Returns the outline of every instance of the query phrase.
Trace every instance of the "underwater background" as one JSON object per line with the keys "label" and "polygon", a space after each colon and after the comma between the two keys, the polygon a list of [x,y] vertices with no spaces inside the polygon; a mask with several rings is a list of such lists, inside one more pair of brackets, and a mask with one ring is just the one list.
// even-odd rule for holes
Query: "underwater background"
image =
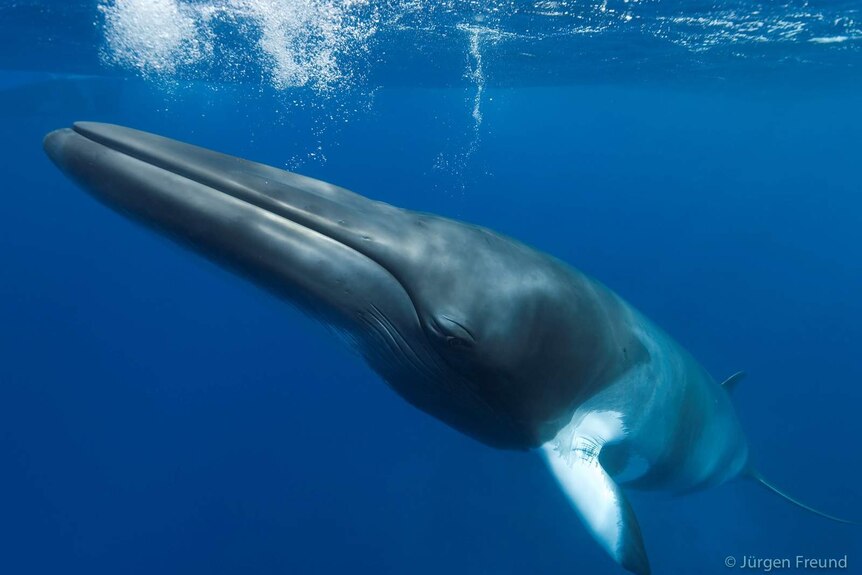
{"label": "underwater background", "polygon": [[[862,417],[862,5],[858,1],[472,0],[141,0],[91,1],[3,0],[0,11],[0,574],[300,573],[463,574],[623,573],[591,539],[537,455],[490,450],[408,405],[323,327],[263,291],[100,206],[63,176],[40,150],[43,134],[81,119],[123,124],[313,176],[390,203],[482,224],[552,253],[608,285],[674,336],[720,380],[741,369],[749,373],[733,397],[759,468],[770,480],[807,503],[837,515],[861,519]],[[849,557],[846,572],[862,573],[861,530],[809,515],[746,481],[682,497],[630,491],[655,573],[729,573],[724,557]]]}

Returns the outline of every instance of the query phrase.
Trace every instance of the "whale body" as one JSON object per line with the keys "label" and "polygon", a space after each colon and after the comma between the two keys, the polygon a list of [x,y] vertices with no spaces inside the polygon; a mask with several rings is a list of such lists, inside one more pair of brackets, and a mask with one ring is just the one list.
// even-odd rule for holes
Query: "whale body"
{"label": "whale body", "polygon": [[645,575],[650,571],[639,524],[621,486],[686,492],[713,486],[739,476],[753,477],[772,489],[750,466],[747,444],[728,395],[741,373],[720,384],[672,338],[604,285],[557,259],[489,229],[381,203],[327,183],[155,135],[113,125],[84,122],[49,134],[43,144],[48,155],[62,170],[103,203],[238,272],[348,335],[372,368],[405,400],[464,434],[495,448],[539,451],[589,531],[613,559],[630,572]]}

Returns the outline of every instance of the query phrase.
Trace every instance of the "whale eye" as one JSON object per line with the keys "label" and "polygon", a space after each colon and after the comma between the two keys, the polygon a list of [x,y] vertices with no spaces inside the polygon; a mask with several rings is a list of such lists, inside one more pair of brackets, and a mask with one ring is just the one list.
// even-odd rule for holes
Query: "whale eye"
{"label": "whale eye", "polygon": [[447,336],[445,339],[447,346],[451,348],[467,348],[471,345],[468,341],[454,336]]}
{"label": "whale eye", "polygon": [[458,350],[467,350],[473,347],[476,342],[474,337],[470,331],[461,323],[445,315],[439,315],[431,319],[432,330],[445,344],[448,348]]}

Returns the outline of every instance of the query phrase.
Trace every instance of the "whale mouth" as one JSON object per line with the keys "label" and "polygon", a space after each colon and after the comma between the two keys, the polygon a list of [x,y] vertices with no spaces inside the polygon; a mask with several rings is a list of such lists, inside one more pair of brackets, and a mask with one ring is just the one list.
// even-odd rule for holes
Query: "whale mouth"
{"label": "whale mouth", "polygon": [[374,255],[375,244],[391,242],[393,224],[404,218],[404,211],[333,185],[257,163],[133,129],[101,123],[80,122],[45,136],[44,150],[57,165],[96,198],[125,215],[159,231],[256,281],[306,310],[346,329],[367,321],[366,313],[384,317],[400,331],[421,330],[416,310],[403,284]]}

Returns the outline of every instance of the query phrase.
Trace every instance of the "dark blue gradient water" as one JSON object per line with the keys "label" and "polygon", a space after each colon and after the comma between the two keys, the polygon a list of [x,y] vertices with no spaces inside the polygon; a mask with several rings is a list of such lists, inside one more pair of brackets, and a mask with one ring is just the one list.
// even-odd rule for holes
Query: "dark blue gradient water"
{"label": "dark blue gradient water", "polygon": [[[550,252],[609,285],[677,338],[720,380],[741,368],[749,373],[733,398],[764,476],[810,504],[839,515],[860,518],[862,367],[862,119],[858,4],[764,6],[734,2],[731,8],[643,4],[640,28],[611,27],[568,37],[554,32],[569,25],[538,10],[578,11],[580,4],[468,3],[424,15],[438,28],[415,25],[416,12],[378,14],[373,38],[334,62],[359,71],[349,82],[334,76],[314,87],[326,69],[304,64],[313,78],[303,88],[283,85],[272,68],[235,59],[221,67],[218,50],[240,52],[253,42],[213,24],[215,52],[162,74],[122,59],[108,44],[110,11],[121,3],[14,2],[0,9],[0,183],[0,574],[289,573],[460,574],[621,573],[587,534],[537,455],[492,451],[405,404],[326,329],[234,275],[117,216],[74,187],[41,153],[43,134],[81,119],[123,124],[302,172],[388,202],[487,225]],[[750,483],[740,481],[684,497],[632,492],[654,573],[727,573],[726,556],[848,558],[847,572],[862,572],[862,531],[809,515]],[[797,35],[716,42],[687,28],[706,10],[719,20],[735,9],[740,31],[753,27],[760,8],[764,23],[803,22]],[[521,20],[475,16],[494,6],[521,10]],[[462,18],[482,22],[483,29],[458,27]],[[165,52],[141,53],[151,63]]]}

